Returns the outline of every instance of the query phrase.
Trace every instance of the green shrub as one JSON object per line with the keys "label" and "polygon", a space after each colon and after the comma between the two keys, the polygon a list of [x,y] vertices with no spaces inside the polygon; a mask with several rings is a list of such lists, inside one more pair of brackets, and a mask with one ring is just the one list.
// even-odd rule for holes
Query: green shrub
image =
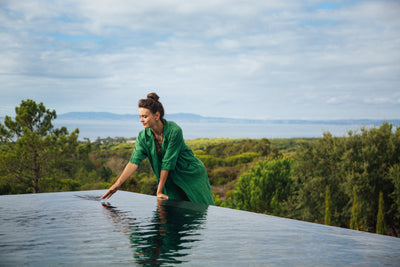
{"label": "green shrub", "polygon": [[225,162],[227,166],[232,166],[240,164],[248,163],[261,156],[261,154],[253,152],[247,152],[239,155],[232,156],[225,159]]}

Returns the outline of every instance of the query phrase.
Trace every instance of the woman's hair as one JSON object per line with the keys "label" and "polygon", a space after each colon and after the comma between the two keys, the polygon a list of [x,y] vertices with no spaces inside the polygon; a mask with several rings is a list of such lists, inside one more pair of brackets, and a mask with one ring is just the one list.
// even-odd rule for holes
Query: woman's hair
{"label": "woman's hair", "polygon": [[159,97],[156,93],[150,93],[147,95],[147,99],[143,99],[139,100],[138,104],[139,108],[144,108],[148,109],[154,114],[158,112],[160,113],[160,119],[162,120],[164,116],[164,109],[162,103],[158,101]]}

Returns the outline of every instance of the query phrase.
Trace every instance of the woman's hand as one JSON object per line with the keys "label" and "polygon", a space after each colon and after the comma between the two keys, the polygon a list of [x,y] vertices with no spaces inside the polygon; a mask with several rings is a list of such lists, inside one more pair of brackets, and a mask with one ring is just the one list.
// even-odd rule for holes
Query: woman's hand
{"label": "woman's hand", "polygon": [[114,185],[110,187],[110,189],[100,198],[103,199],[109,199],[113,194],[119,190],[120,186],[119,184],[118,186],[116,182]]}
{"label": "woman's hand", "polygon": [[168,199],[168,196],[162,193],[157,193],[157,197],[158,199],[162,199],[163,200]]}
{"label": "woman's hand", "polygon": [[168,196],[162,193],[163,189],[167,179],[169,171],[167,170],[161,170],[160,177],[157,190],[156,193],[158,199],[163,199],[161,200],[168,199]]}
{"label": "woman's hand", "polygon": [[136,171],[138,167],[138,165],[132,163],[128,163],[125,168],[123,172],[119,178],[110,188],[101,198],[102,199],[109,199],[114,193],[118,191],[122,184]]}

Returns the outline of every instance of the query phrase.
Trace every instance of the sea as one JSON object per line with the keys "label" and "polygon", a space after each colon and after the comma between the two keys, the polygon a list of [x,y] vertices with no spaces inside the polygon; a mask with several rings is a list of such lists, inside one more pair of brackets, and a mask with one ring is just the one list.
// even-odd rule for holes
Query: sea
{"label": "sea", "polygon": [[[239,122],[198,122],[174,121],[182,128],[185,141],[200,138],[246,138],[255,139],[266,138],[270,139],[279,138],[315,138],[322,137],[327,131],[334,136],[348,136],[348,131],[359,132],[362,127],[369,129],[375,127],[379,127],[380,125],[357,123],[352,124],[344,123],[323,123],[301,122],[297,123],[291,122],[255,122],[251,123]],[[88,139],[93,141],[99,138],[116,137],[120,137],[131,138],[136,137],[143,127],[139,121],[130,119],[120,120],[59,119],[56,119],[53,124],[57,128],[64,126],[71,132],[78,127],[79,131],[79,140],[84,140]]]}

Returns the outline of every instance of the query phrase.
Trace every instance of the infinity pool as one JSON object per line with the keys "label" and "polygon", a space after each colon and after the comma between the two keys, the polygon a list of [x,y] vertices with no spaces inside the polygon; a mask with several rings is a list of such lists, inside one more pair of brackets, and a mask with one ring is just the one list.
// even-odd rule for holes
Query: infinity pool
{"label": "infinity pool", "polygon": [[100,201],[100,197],[105,191],[92,191],[0,196],[0,266],[64,266],[113,266],[117,265],[140,266],[264,266],[375,266],[380,265],[400,266],[400,238],[385,236],[247,212],[186,202],[169,201],[159,201],[152,196],[120,191],[107,202]]}

